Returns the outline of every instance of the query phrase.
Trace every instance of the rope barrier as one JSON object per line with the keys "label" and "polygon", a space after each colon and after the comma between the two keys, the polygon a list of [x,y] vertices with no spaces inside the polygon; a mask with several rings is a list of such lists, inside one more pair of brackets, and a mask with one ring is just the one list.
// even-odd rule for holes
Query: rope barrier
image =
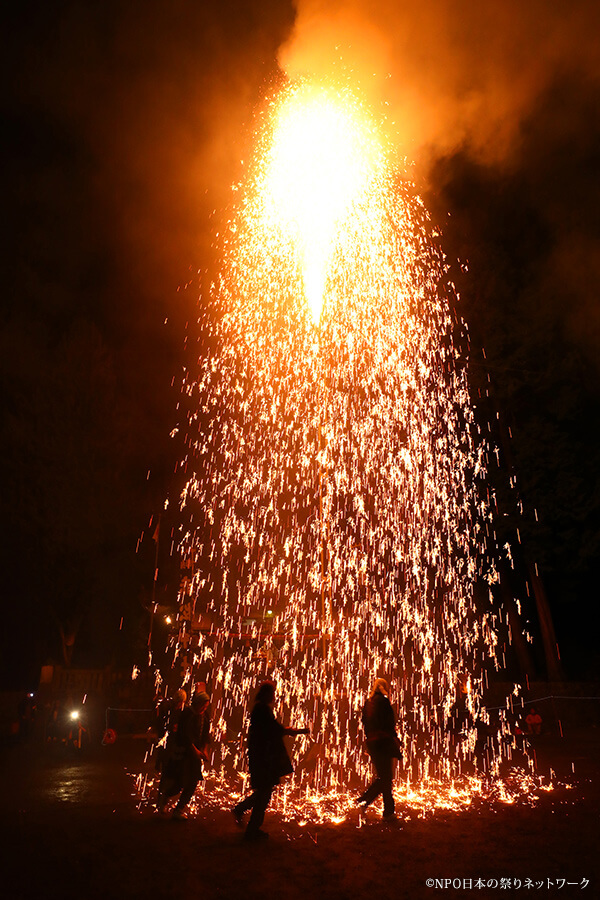
{"label": "rope barrier", "polygon": [[[550,695],[543,697],[530,699],[526,700],[520,697],[514,697],[514,706],[521,706],[537,704],[547,700],[600,700],[600,696],[573,696]],[[500,706],[485,707],[488,711],[506,709],[505,705]]]}

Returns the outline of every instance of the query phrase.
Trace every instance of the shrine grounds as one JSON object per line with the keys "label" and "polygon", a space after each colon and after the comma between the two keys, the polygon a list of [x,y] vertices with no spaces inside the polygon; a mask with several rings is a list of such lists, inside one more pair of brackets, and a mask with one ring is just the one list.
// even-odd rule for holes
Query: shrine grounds
{"label": "shrine grounds", "polygon": [[122,737],[109,747],[93,741],[81,750],[39,741],[7,744],[0,749],[0,781],[2,793],[2,896],[9,900],[37,898],[175,898],[301,900],[356,900],[450,898],[569,897],[600,898],[600,729],[589,727],[560,736],[544,734],[535,740],[539,774],[556,773],[557,789],[542,794],[537,804],[475,805],[460,813],[439,812],[424,818],[400,809],[401,821],[385,825],[374,808],[365,819],[317,826],[286,822],[269,810],[265,824],[271,839],[258,845],[245,843],[228,810],[206,810],[197,817],[180,823],[160,817],[148,807],[139,810],[130,773],[143,770],[147,744],[142,738]]}

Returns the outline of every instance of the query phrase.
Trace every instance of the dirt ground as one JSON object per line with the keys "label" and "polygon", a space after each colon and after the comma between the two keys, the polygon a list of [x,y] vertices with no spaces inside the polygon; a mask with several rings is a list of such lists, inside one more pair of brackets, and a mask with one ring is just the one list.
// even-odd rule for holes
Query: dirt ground
{"label": "dirt ground", "polygon": [[591,730],[562,738],[540,737],[536,749],[541,774],[553,768],[558,778],[571,784],[543,795],[536,806],[520,805],[470,808],[460,813],[437,813],[424,820],[406,810],[397,824],[384,824],[374,809],[360,828],[358,818],[338,825],[306,826],[286,822],[270,811],[265,824],[271,839],[258,845],[244,842],[228,811],[207,810],[191,821],[177,822],[159,817],[148,808],[139,812],[129,772],[143,768],[144,741],[123,738],[110,747],[93,746],[78,752],[59,745],[29,744],[2,748],[1,753],[3,895],[8,900],[51,897],[72,898],[272,898],[312,900],[399,898],[474,897],[542,896],[600,898],[600,852],[598,820],[600,793],[600,733]]}

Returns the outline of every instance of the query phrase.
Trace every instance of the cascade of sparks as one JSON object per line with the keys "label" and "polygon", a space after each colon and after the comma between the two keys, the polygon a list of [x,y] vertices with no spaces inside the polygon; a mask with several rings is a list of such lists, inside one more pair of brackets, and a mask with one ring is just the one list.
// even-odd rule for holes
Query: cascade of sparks
{"label": "cascade of sparks", "polygon": [[[243,769],[243,732],[256,686],[268,675],[278,684],[278,716],[289,724],[311,727],[311,736],[294,740],[295,776],[283,795],[338,816],[351,791],[371,778],[360,727],[360,712],[374,676],[388,678],[403,745],[402,781],[406,797],[451,790],[498,776],[500,763],[512,751],[505,717],[492,724],[482,702],[487,672],[498,668],[497,615],[488,586],[475,604],[475,586],[496,579],[485,548],[493,525],[482,490],[487,450],[474,419],[464,365],[453,337],[463,329],[449,302],[444,258],[433,241],[426,209],[396,166],[375,122],[350,91],[301,83],[288,86],[271,102],[257,142],[258,150],[223,239],[223,264],[204,326],[212,331],[210,348],[184,382],[189,406],[187,467],[195,469],[181,494],[182,528],[179,548],[188,568],[181,590],[177,651],[189,660],[189,677],[207,679],[212,692],[215,761],[230,778]],[[202,619],[202,631],[193,632],[192,621]]]}

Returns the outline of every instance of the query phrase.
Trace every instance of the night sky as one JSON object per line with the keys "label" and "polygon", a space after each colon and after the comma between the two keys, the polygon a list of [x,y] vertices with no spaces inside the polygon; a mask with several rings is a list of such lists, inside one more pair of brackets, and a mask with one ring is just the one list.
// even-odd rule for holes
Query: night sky
{"label": "night sky", "polygon": [[[599,677],[597,567],[600,560],[600,123],[600,14],[594,2],[486,2],[439,0],[431,3],[303,2],[294,6],[275,0],[224,2],[23,2],[3,11],[2,85],[3,299],[0,315],[3,639],[0,686],[35,686],[40,663],[61,657],[60,629],[76,631],[73,665],[130,664],[143,648],[155,553],[148,524],[171,487],[177,449],[168,435],[177,423],[178,380],[197,336],[197,301],[217,269],[211,244],[248,151],[253,114],[263,95],[288,74],[350,71],[376,110],[385,110],[400,155],[415,161],[413,175],[442,237],[471,337],[470,378],[481,421],[490,421],[502,464],[491,476],[499,498],[500,538],[521,536],[512,588],[523,597],[526,566],[536,562],[545,584],[567,676],[583,680]],[[173,602],[177,584],[164,559],[160,602]],[[538,675],[545,677],[543,657],[537,649]]]}

